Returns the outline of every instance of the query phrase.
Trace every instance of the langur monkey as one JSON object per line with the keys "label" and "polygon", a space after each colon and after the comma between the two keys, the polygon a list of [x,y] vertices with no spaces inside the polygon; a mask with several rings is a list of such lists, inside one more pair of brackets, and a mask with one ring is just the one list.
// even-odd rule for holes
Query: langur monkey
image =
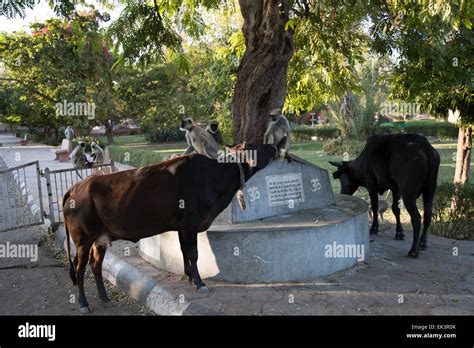
{"label": "langur monkey", "polygon": [[90,166],[92,163],[89,162],[86,157],[85,153],[86,143],[82,141],[75,147],[75,148],[71,154],[70,157],[72,161],[74,168],[84,168]]}
{"label": "langur monkey", "polygon": [[211,134],[218,145],[224,145],[224,141],[223,140],[222,135],[219,128],[219,122],[215,120],[209,122],[205,129],[207,131]]}
{"label": "langur monkey", "polygon": [[65,131],[65,138],[69,140],[72,140],[74,137],[74,132],[71,126],[68,126]]}
{"label": "langur monkey", "polygon": [[[383,225],[384,221],[384,214],[387,210],[389,207],[389,205],[387,201],[382,199],[379,199],[378,202],[378,216],[380,219],[380,221]],[[372,223],[373,219],[373,214],[370,203],[369,201],[369,208],[368,212],[369,216],[369,219]]]}
{"label": "langur monkey", "polygon": [[211,133],[200,127],[190,118],[185,118],[187,119],[182,120],[180,130],[185,131],[188,147],[184,153],[185,154],[189,154],[195,152],[202,155],[206,156],[212,159],[216,159],[218,156],[217,149],[218,151],[219,146],[215,140]]}
{"label": "langur monkey", "polygon": [[101,164],[105,163],[105,156],[104,151],[99,145],[94,142],[92,142],[91,145],[91,156],[93,159],[94,164]]}
{"label": "langur monkey", "polygon": [[278,147],[279,153],[281,159],[286,158],[288,153],[290,138],[290,126],[288,121],[286,117],[282,115],[280,109],[274,109],[270,111],[269,116],[270,120],[266,131],[264,135],[264,144],[272,144]]}

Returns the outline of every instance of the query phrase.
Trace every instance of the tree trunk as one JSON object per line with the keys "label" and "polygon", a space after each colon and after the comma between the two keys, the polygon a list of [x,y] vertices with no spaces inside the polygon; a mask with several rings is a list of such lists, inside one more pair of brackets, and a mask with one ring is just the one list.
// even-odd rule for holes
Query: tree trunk
{"label": "tree trunk", "polygon": [[[358,134],[351,134],[351,122],[353,122],[354,115],[355,109],[355,103],[354,96],[351,91],[347,91],[344,95],[341,100],[340,114],[342,121],[342,127],[341,131],[343,137],[354,136],[358,137]],[[356,129],[352,129],[353,132],[357,131]]]}
{"label": "tree trunk", "polygon": [[108,145],[113,145],[114,141],[113,136],[112,130],[113,131],[111,122],[106,122],[104,126],[105,126],[106,133]]}
{"label": "tree trunk", "polygon": [[244,141],[251,142],[262,142],[267,122],[267,115],[271,109],[283,107],[287,91],[286,81],[287,65],[294,53],[293,32],[285,30],[285,25],[288,19],[289,4],[284,0],[239,0],[241,12],[244,19],[244,24],[242,29],[245,40],[246,50],[239,67],[236,84],[232,101],[232,112],[234,124],[234,143],[240,143]]}
{"label": "tree trunk", "polygon": [[59,129],[56,125],[54,128],[54,144],[57,144],[55,145],[59,144]]}
{"label": "tree trunk", "polygon": [[74,133],[74,137],[77,138],[82,136],[83,135],[82,133],[82,129],[80,125],[74,125],[73,127]]}
{"label": "tree trunk", "polygon": [[468,182],[469,178],[471,157],[472,145],[472,127],[468,126],[468,127],[459,127],[456,161],[456,166],[454,179],[454,183],[460,184],[464,184]]}

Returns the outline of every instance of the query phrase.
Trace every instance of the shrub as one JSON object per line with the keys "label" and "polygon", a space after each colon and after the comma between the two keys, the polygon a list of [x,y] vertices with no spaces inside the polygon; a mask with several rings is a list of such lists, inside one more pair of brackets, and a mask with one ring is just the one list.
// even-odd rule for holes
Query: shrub
{"label": "shrub", "polygon": [[335,139],[331,139],[325,142],[323,146],[323,151],[330,155],[337,155],[344,156],[346,153],[347,159],[354,158],[358,156],[365,146],[365,142],[354,139],[346,138],[337,138]]}
{"label": "shrub", "polygon": [[431,229],[432,234],[455,239],[465,239],[474,240],[474,230],[473,226],[474,216],[474,184],[456,185],[452,183],[444,183],[438,186],[434,199],[433,206],[433,219]]}
{"label": "shrub", "polygon": [[385,123],[379,126],[377,130],[378,133],[410,133],[421,134],[425,136],[430,136],[442,138],[457,138],[458,134],[458,129],[455,125],[448,122],[424,121],[408,121],[406,122],[401,122]]}
{"label": "shrub", "polygon": [[316,136],[322,139],[329,139],[338,137],[340,135],[340,131],[338,128],[330,126],[317,126],[313,128],[311,127],[298,127],[292,130],[293,141],[306,141],[311,140],[311,137]]}
{"label": "shrub", "polygon": [[170,142],[185,141],[185,137],[184,132],[180,131],[177,127],[161,129],[156,129],[149,127],[144,127],[143,130],[146,140],[152,142],[156,142],[160,143],[165,142]]}

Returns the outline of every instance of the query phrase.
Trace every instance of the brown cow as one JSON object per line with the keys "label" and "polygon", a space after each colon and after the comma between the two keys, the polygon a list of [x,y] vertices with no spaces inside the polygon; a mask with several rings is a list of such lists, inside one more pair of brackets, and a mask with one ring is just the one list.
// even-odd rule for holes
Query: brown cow
{"label": "brown cow", "polygon": [[[184,263],[184,271],[190,281],[194,281],[199,292],[209,291],[201,279],[197,267],[198,252],[197,245],[197,233],[207,230],[219,213],[228,206],[241,184],[239,166],[234,163],[222,163],[197,154],[193,154],[180,157],[154,165],[105,175],[92,176],[73,186],[63,197],[63,209],[67,246],[67,255],[70,265],[69,273],[74,284],[78,284],[80,310],[83,314],[90,311],[83,287],[85,268],[89,262],[96,281],[100,299],[106,304],[110,302],[105,289],[102,276],[102,264],[106,251],[107,244],[119,238],[136,242],[141,239],[169,231],[178,231]],[[251,144],[235,147],[236,151],[256,151],[256,163],[242,163],[245,182],[256,172],[266,166],[276,155],[276,147],[272,145]],[[70,256],[69,243],[71,237],[76,247],[76,255],[73,263]]]}

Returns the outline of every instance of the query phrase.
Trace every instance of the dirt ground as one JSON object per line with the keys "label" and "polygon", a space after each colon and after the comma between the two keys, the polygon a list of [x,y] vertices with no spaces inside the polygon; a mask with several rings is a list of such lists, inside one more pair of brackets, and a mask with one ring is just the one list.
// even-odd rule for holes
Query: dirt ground
{"label": "dirt ground", "polygon": [[[39,226],[22,228],[8,232],[0,232],[0,243],[5,245],[7,241],[11,244],[38,244],[38,261],[33,263],[30,259],[22,258],[0,258],[0,315],[80,315],[78,304],[73,302],[77,299],[77,289],[73,286],[68,274],[64,256],[55,249],[51,242],[47,239]],[[98,298],[93,278],[90,274],[85,284],[85,290],[94,315],[147,315],[152,313],[135,301],[108,285],[108,290],[114,304],[112,308],[103,308]]]}

